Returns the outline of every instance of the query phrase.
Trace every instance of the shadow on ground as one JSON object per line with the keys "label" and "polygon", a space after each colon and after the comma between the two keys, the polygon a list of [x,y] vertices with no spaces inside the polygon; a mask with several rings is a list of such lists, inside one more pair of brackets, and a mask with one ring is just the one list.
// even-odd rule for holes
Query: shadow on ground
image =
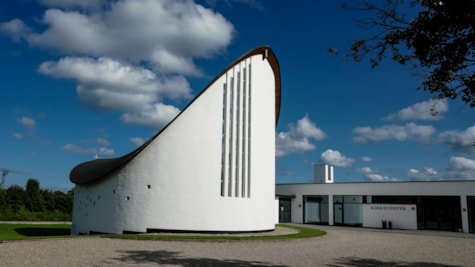
{"label": "shadow on ground", "polygon": [[269,263],[253,261],[229,260],[223,260],[207,258],[189,258],[179,256],[180,252],[160,251],[117,251],[123,255],[122,257],[115,259],[124,263],[131,264],[142,264],[151,263],[163,265],[175,265],[187,267],[213,266],[240,267],[246,267],[250,266],[257,267],[289,267],[282,265],[273,265]]}
{"label": "shadow on ground", "polygon": [[400,267],[461,267],[458,265],[449,265],[436,263],[426,262],[415,262],[393,261],[384,261],[372,259],[350,257],[348,258],[342,258],[336,261],[336,263],[329,264],[326,266],[337,267],[349,267],[353,266],[364,267],[379,267],[383,266]]}
{"label": "shadow on ground", "polygon": [[30,237],[37,236],[66,236],[71,234],[71,230],[69,229],[53,228],[33,227],[20,227],[13,229],[19,234],[25,236],[32,236]]}

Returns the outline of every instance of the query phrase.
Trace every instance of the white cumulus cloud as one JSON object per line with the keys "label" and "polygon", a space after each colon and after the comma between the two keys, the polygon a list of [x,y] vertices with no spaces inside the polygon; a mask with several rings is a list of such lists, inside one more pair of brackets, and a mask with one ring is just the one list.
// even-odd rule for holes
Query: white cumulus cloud
{"label": "white cumulus cloud", "polygon": [[60,149],[66,152],[81,154],[87,154],[100,156],[101,155],[107,156],[111,156],[115,154],[114,150],[109,148],[104,147],[94,148],[83,148],[73,144],[67,144],[63,146]]}
{"label": "white cumulus cloud", "polygon": [[404,121],[413,120],[439,120],[443,119],[443,115],[448,111],[448,105],[446,101],[442,100],[436,100],[432,99],[427,101],[420,102],[413,105],[405,108],[395,113],[392,113],[383,119],[390,120],[400,120]]}
{"label": "white cumulus cloud", "polygon": [[152,105],[146,109],[141,110],[136,112],[129,112],[125,113],[121,116],[121,120],[129,124],[133,124],[144,125],[153,127],[160,126],[164,126],[179,114],[180,110],[174,106],[158,103],[159,104]]}
{"label": "white cumulus cloud", "polygon": [[441,173],[440,173],[435,169],[431,167],[424,167],[422,168],[417,168],[419,169],[413,168],[409,169],[406,174],[410,178],[416,180],[422,181],[439,180],[441,179]]}
{"label": "white cumulus cloud", "polygon": [[8,36],[13,40],[19,42],[25,35],[30,33],[30,30],[25,23],[21,20],[17,18],[8,22],[2,23],[0,23],[0,33],[1,33]]}
{"label": "white cumulus cloud", "polygon": [[470,155],[475,155],[475,148],[474,144],[475,140],[475,125],[468,128],[463,131],[458,131],[454,130],[450,131],[446,131],[439,134],[438,141],[445,144],[449,146],[449,147],[453,152],[458,153]]}
{"label": "white cumulus cloud", "polygon": [[130,142],[134,145],[138,147],[145,143],[145,139],[138,137],[132,137],[131,139],[130,137]]}
{"label": "white cumulus cloud", "polygon": [[34,21],[38,24],[30,27],[20,18],[0,23],[0,33],[10,36],[14,40],[23,40],[33,47],[62,56],[59,60],[43,62],[38,68],[41,73],[53,77],[73,80],[77,83],[76,90],[79,97],[86,105],[96,109],[118,111],[123,113],[122,118],[123,122],[159,127],[163,127],[179,110],[169,101],[180,101],[191,97],[192,93],[186,77],[203,75],[201,71],[194,63],[194,59],[207,58],[222,54],[233,38],[234,26],[220,14],[193,1],[151,0],[121,0],[110,2],[95,0],[40,0],[47,8],[42,17]]}
{"label": "white cumulus cloud", "polygon": [[96,143],[102,146],[110,146],[110,141],[104,138],[97,138],[96,141]]}
{"label": "white cumulus cloud", "polygon": [[[45,31],[39,32],[26,31],[27,27],[20,24],[21,19],[14,19],[14,26],[10,26],[8,31],[3,32],[12,36],[21,35],[30,45],[52,50],[66,55],[75,54],[89,55],[98,57],[102,56],[115,57],[137,61],[146,61],[160,65],[167,65],[153,57],[156,53],[165,52],[176,57],[189,60],[195,57],[208,57],[218,52],[229,44],[233,36],[234,28],[223,16],[192,1],[152,0],[119,0],[100,9],[84,10],[80,9],[74,10],[74,6],[79,7],[79,1],[72,1],[68,4],[60,5],[58,1],[51,4],[57,8],[47,9],[40,22],[45,26]],[[11,21],[0,25],[12,25]],[[60,9],[66,7],[70,9]]]}
{"label": "white cumulus cloud", "polygon": [[18,139],[19,140],[24,138],[24,135],[22,133],[14,132],[13,134],[12,132],[12,136],[14,139]]}
{"label": "white cumulus cloud", "polygon": [[453,179],[474,180],[475,178],[475,160],[463,157],[459,157],[455,156],[449,160],[447,179]]}
{"label": "white cumulus cloud", "polygon": [[475,180],[475,160],[469,158],[458,156],[452,156],[449,160],[447,168],[443,171],[439,171],[432,167],[414,168],[409,169],[406,174],[410,178],[414,180],[426,181],[435,180]]}
{"label": "white cumulus cloud", "polygon": [[36,128],[36,124],[35,120],[29,117],[23,116],[18,120],[20,124],[24,126],[26,128],[31,130],[35,128]]}
{"label": "white cumulus cloud", "polygon": [[46,62],[40,65],[39,72],[57,77],[77,80],[78,85],[76,90],[79,97],[85,104],[99,110],[112,110],[124,112],[122,119],[126,123],[146,125],[153,127],[162,127],[172,119],[179,111],[177,107],[163,108],[156,108],[165,106],[161,101],[165,98],[172,99],[191,98],[191,90],[187,81],[183,76],[170,76],[160,77],[151,71],[140,67],[130,65],[108,58],[101,58],[97,59],[91,58],[66,57],[57,62]]}
{"label": "white cumulus cloud", "polygon": [[360,160],[364,162],[371,162],[372,160],[372,158],[371,157],[363,156],[364,157],[360,157]]}
{"label": "white cumulus cloud", "polygon": [[412,122],[402,126],[400,125],[385,125],[381,127],[377,128],[367,127],[356,127],[353,131],[357,136],[353,138],[353,141],[359,143],[375,143],[390,140],[405,141],[409,140],[413,140],[421,142],[428,142],[431,137],[436,131],[434,127],[429,125],[418,125]]}
{"label": "white cumulus cloud", "polygon": [[365,179],[369,181],[376,182],[398,181],[400,181],[400,179],[394,178],[390,178],[390,177],[379,174],[378,172],[374,170],[369,167],[362,167],[364,168],[359,168],[357,171],[362,174]]}
{"label": "white cumulus cloud", "polygon": [[354,159],[346,157],[347,156],[342,155],[339,151],[328,149],[322,153],[320,157],[321,161],[330,165],[336,166],[339,167],[348,167],[352,165],[355,161]]}
{"label": "white cumulus cloud", "polygon": [[311,142],[312,140],[319,141],[325,139],[327,136],[325,132],[319,128],[310,120],[308,114],[302,118],[303,119],[298,120],[296,125],[289,124],[287,132],[280,132],[276,134],[276,157],[282,157],[288,154],[293,153],[301,153],[314,150],[316,146]]}
{"label": "white cumulus cloud", "polygon": [[14,138],[20,140],[18,139],[22,139],[33,136],[37,125],[35,120],[31,118],[26,116],[23,116],[19,118],[18,117],[17,122],[24,127],[24,129],[23,133],[17,132],[13,133],[12,136]]}

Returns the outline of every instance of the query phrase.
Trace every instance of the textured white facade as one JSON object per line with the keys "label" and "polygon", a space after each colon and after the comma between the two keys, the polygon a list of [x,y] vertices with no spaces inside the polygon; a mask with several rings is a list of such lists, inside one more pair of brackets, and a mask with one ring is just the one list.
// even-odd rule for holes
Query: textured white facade
{"label": "textured white facade", "polygon": [[106,174],[92,180],[83,175],[95,175],[95,160],[78,165],[71,173],[71,180],[76,183],[74,198],[72,234],[96,232],[112,233],[135,232],[145,232],[153,230],[206,231],[262,231],[275,229],[275,129],[280,107],[280,75],[276,59],[270,48],[262,47],[250,51],[227,68],[182,111],[172,122],[140,148],[118,160],[123,162],[107,171],[99,170]]}
{"label": "textured white facade", "polygon": [[391,222],[391,228],[398,229],[417,230],[417,205],[393,204],[363,204],[362,217],[363,217],[362,226],[370,228],[380,228],[382,225],[382,220],[385,220],[387,224],[387,222]]}

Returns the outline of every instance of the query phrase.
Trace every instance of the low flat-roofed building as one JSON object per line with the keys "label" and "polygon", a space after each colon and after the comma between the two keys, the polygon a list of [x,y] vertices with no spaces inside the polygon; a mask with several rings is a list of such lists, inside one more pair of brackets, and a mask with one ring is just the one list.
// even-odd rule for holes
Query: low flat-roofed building
{"label": "low flat-roofed building", "polygon": [[333,182],[333,166],[323,164],[315,166],[314,183],[276,184],[276,191],[278,203],[279,222],[357,226],[373,228],[379,228],[459,231],[475,233],[475,180],[420,181],[394,182],[363,182],[343,183]]}

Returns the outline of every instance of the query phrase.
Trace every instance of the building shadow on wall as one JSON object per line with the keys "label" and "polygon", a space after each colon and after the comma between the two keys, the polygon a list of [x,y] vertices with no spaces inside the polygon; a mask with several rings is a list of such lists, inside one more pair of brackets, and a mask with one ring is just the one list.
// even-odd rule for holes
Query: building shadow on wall
{"label": "building shadow on wall", "polygon": [[385,261],[373,259],[362,258],[350,257],[342,258],[338,259],[335,263],[329,264],[326,266],[335,267],[349,267],[353,266],[364,267],[379,267],[383,266],[400,267],[460,267],[460,265],[450,265],[428,262],[415,262],[393,261]]}
{"label": "building shadow on wall", "polygon": [[227,259],[197,258],[181,257],[180,252],[162,251],[140,251],[128,250],[126,251],[117,251],[123,255],[115,259],[127,264],[146,264],[173,265],[188,267],[213,266],[240,267],[246,267],[250,266],[257,267],[289,267],[284,265],[273,265],[269,263],[254,261],[231,260]]}

